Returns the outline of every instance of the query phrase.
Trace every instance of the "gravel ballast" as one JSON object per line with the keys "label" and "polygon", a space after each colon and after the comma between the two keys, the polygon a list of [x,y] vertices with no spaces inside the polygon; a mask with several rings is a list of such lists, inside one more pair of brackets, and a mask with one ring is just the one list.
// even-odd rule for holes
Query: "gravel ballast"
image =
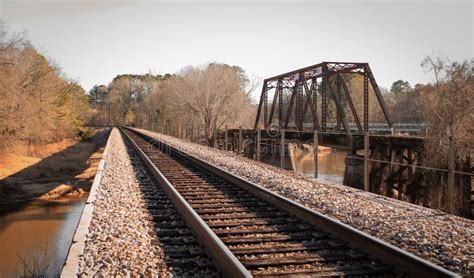
{"label": "gravel ballast", "polygon": [[435,210],[415,205],[341,185],[321,180],[298,176],[292,172],[246,158],[236,154],[185,141],[166,135],[138,129],[140,131],[162,141],[257,184],[267,189],[354,227],[400,248],[464,276],[472,277],[474,273],[474,221],[451,215]]}
{"label": "gravel ballast", "polygon": [[117,275],[134,277],[139,276],[154,277],[167,275],[168,269],[163,261],[163,252],[157,243],[156,234],[153,228],[152,218],[145,207],[144,200],[140,188],[140,173],[138,173],[140,165],[133,165],[120,134],[118,130],[114,128],[111,133],[109,140],[109,150],[106,157],[102,179],[97,191],[92,219],[85,244],[84,252],[79,261],[79,277],[108,277]]}

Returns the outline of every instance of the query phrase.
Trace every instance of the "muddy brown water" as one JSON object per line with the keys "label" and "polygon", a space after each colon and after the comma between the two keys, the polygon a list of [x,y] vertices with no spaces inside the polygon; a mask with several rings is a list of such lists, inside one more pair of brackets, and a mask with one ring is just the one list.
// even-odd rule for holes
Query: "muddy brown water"
{"label": "muddy brown water", "polygon": [[[325,150],[318,153],[318,179],[334,182],[342,185],[345,169],[345,160],[348,150],[343,148],[333,147],[327,147]],[[298,152],[291,152],[291,154],[286,153],[285,169],[293,171],[299,175],[309,177],[314,177],[314,161],[311,148],[311,150],[307,150]],[[275,166],[280,167],[280,157],[277,155],[266,155],[262,158],[262,162]]]}
{"label": "muddy brown water", "polygon": [[[331,148],[329,151],[323,152],[318,153],[318,178],[324,180],[334,182],[339,184],[343,184],[344,173],[345,167],[345,158],[348,152],[347,150],[338,148]],[[294,170],[297,174],[309,177],[314,177],[314,163],[313,156],[307,155],[300,159],[293,158],[293,162],[295,166]]]}
{"label": "muddy brown water", "polygon": [[23,276],[25,268],[22,259],[31,266],[36,265],[40,273],[48,277],[55,277],[61,270],[69,249],[69,245],[72,239],[76,227],[80,218],[87,196],[79,198],[50,201],[38,200],[27,202],[8,205],[2,205],[0,208],[0,277],[16,277]]}

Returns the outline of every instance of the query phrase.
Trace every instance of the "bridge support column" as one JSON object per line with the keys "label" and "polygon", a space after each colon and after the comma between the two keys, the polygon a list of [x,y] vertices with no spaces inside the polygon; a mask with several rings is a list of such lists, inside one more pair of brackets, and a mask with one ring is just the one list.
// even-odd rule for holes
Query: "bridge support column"
{"label": "bridge support column", "polygon": [[364,189],[365,191],[369,191],[369,147],[369,136],[368,132],[365,132],[364,135]]}
{"label": "bridge support column", "polygon": [[239,126],[239,130],[238,145],[238,152],[241,153],[243,152],[243,141],[242,126]]}
{"label": "bridge support column", "polygon": [[224,144],[225,142],[224,150],[227,151],[228,149],[228,127],[229,126],[225,125],[225,140]]}
{"label": "bridge support column", "polygon": [[285,169],[285,130],[283,129],[280,130],[281,135],[280,144],[280,167],[283,169]]}
{"label": "bridge support column", "polygon": [[317,178],[318,178],[318,141],[318,131],[316,130],[314,130],[313,135],[313,146],[314,164],[314,177]]}
{"label": "bridge support column", "polygon": [[259,128],[257,128],[257,132],[256,145],[256,160],[259,161],[260,161],[260,156],[261,148],[260,144],[261,138],[261,129]]}

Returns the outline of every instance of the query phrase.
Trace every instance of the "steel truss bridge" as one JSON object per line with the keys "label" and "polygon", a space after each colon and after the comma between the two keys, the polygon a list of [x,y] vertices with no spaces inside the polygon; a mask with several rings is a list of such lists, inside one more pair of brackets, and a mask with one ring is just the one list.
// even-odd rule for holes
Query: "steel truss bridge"
{"label": "steel truss bridge", "polygon": [[[368,63],[332,62],[323,62],[318,64],[271,77],[264,80],[254,128],[258,128],[262,122],[265,130],[272,124],[277,124],[284,129],[294,129],[302,131],[304,127],[305,117],[309,110],[311,114],[312,124],[312,129],[324,132],[328,131],[332,124],[328,122],[328,106],[330,101],[334,102],[337,114],[336,125],[336,130],[352,134],[354,129],[350,126],[344,104],[348,104],[352,118],[357,128],[355,132],[369,132],[369,85],[373,91],[384,116],[385,123],[390,130],[393,126],[385,102]],[[349,74],[363,75],[363,111],[357,111],[345,78]],[[283,95],[290,92],[291,96],[288,103],[284,104]],[[318,111],[318,96],[321,100],[320,111]],[[268,101],[269,95],[273,95],[272,103]]]}

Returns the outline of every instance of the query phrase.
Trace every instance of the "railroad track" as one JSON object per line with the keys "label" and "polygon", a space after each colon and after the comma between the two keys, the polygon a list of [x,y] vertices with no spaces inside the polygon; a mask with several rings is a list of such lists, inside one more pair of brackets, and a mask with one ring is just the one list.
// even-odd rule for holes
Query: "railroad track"
{"label": "railroad track", "polygon": [[[238,277],[253,276],[309,275],[314,276],[398,276],[403,274],[436,276],[440,277],[455,276],[455,274],[433,264],[385,243],[355,229],[266,190],[188,154],[131,129],[123,129],[123,134],[149,171],[158,181],[163,191],[184,220],[170,222],[160,231],[166,235],[173,234],[176,229],[190,229],[216,267],[225,275]],[[202,267],[209,268],[204,258]],[[163,197],[156,201],[164,201]]]}
{"label": "railroad track", "polygon": [[210,258],[199,244],[197,239],[193,234],[190,228],[186,226],[173,204],[163,190],[154,179],[144,172],[138,172],[137,175],[143,181],[140,189],[144,199],[146,208],[150,214],[156,235],[159,239],[160,246],[166,258],[166,266],[175,270],[177,275],[182,275],[193,274],[199,276],[213,277],[218,277],[218,271],[213,264]]}

